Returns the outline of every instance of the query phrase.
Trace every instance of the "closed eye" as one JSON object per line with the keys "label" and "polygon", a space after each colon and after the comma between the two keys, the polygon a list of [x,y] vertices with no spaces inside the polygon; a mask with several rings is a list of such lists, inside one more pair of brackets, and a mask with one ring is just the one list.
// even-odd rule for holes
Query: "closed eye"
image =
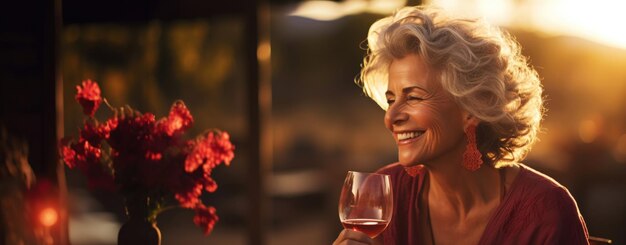
{"label": "closed eye", "polygon": [[407,100],[414,100],[421,101],[425,99],[421,97],[411,96],[407,96]]}

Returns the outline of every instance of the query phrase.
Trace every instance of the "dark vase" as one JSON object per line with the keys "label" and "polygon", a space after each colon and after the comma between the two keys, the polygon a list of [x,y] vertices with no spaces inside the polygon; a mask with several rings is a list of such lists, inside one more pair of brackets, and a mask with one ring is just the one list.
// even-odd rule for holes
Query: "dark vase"
{"label": "dark vase", "polygon": [[149,217],[149,210],[148,206],[149,200],[147,197],[135,197],[126,199],[126,212],[128,219],[122,226],[118,234],[118,245],[161,245],[161,234],[159,229],[157,226],[155,221],[151,221]]}

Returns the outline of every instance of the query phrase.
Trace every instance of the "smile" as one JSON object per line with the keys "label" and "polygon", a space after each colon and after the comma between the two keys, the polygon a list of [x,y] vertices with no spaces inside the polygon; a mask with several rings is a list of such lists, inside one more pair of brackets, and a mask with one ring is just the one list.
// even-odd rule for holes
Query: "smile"
{"label": "smile", "polygon": [[405,141],[410,140],[416,138],[420,136],[425,132],[421,131],[413,131],[411,132],[407,132],[397,133],[397,140],[400,141]]}

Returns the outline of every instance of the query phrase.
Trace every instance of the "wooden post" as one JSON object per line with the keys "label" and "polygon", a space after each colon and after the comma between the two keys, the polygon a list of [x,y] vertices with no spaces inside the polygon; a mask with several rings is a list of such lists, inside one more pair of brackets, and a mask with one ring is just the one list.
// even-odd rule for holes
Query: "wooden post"
{"label": "wooden post", "polygon": [[250,165],[248,174],[249,178],[247,183],[250,203],[248,218],[248,232],[249,244],[262,245],[267,243],[267,232],[269,223],[269,200],[266,194],[266,184],[267,178],[271,172],[272,151],[271,124],[271,100],[270,61],[271,49],[269,39],[269,5],[263,2],[250,1],[245,15],[246,19],[246,53],[248,69],[248,85],[247,89],[248,107],[248,125],[251,147],[249,153]]}

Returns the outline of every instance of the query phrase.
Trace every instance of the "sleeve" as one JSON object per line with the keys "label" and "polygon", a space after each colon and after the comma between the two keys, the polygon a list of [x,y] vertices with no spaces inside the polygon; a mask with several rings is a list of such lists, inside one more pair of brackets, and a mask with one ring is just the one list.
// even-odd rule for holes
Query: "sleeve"
{"label": "sleeve", "polygon": [[588,232],[583,218],[578,209],[576,202],[567,190],[563,187],[555,187],[546,192],[536,204],[537,210],[539,214],[540,225],[538,227],[536,244],[588,244]]}

